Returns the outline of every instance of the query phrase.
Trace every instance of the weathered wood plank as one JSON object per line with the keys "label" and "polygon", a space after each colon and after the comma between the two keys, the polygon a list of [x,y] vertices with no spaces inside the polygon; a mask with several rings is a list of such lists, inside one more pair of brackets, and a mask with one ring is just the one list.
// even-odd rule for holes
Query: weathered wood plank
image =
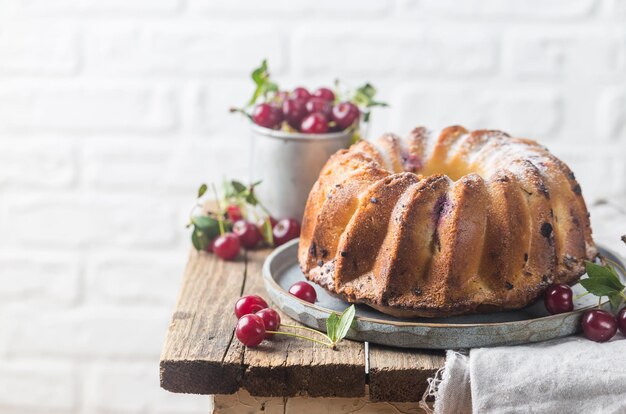
{"label": "weathered wood plank", "polygon": [[275,397],[263,397],[253,396],[244,390],[240,390],[237,394],[225,396],[221,395],[214,398],[214,414],[233,414],[250,413],[283,414],[320,413],[347,414],[421,414],[425,413],[417,403],[373,402],[366,397],[341,398],[313,398],[305,396],[300,396],[291,398]]}
{"label": "weathered wood plank", "polygon": [[[278,336],[254,349],[244,349],[243,362],[246,367],[242,384],[252,395],[265,396],[290,396],[301,395],[335,397],[356,397],[365,395],[365,358],[364,343],[344,340],[336,351],[312,342],[291,337]],[[262,280],[262,268],[267,252],[257,251],[248,253],[248,260],[245,292],[259,294],[266,296]],[[282,313],[283,322],[295,325],[300,325]]]}
{"label": "weathered wood plank", "polygon": [[412,350],[400,349],[371,344],[369,344],[369,389],[371,401],[395,401],[399,402],[420,401],[427,386],[427,378],[432,377],[438,369],[442,367],[445,361],[445,355],[442,351]]}
{"label": "weathered wood plank", "polygon": [[233,337],[236,318],[232,312],[233,300],[240,296],[244,284],[246,264],[244,255],[233,262],[224,262],[207,253],[192,251],[186,268],[181,291],[168,331],[160,363],[162,388],[174,392],[202,394],[223,394],[234,393],[239,389],[242,370],[240,360],[236,361],[226,360],[227,352],[232,343],[237,341]]}

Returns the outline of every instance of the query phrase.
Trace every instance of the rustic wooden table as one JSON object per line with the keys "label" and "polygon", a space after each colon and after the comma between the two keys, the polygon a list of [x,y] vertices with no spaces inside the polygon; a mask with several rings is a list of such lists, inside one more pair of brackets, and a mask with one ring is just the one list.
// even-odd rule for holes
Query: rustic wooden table
{"label": "rustic wooden table", "polygon": [[225,262],[208,253],[191,251],[179,298],[168,331],[160,362],[161,386],[172,393],[215,394],[215,412],[304,412],[353,412],[357,408],[362,412],[421,412],[416,401],[420,400],[427,386],[427,381],[444,363],[444,353],[395,349],[345,340],[335,351],[311,342],[284,337],[278,337],[253,349],[244,347],[234,338],[235,316],[232,309],[237,298],[245,294],[259,294],[265,297],[261,273],[262,265],[270,250],[261,250],[244,253],[234,262]]}

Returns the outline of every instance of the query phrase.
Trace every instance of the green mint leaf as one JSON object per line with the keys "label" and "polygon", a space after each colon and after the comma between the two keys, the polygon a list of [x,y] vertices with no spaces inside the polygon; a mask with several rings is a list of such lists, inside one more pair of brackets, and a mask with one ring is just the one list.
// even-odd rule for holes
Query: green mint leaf
{"label": "green mint leaf", "polygon": [[247,187],[245,185],[238,181],[234,180],[233,179],[230,183],[236,194],[240,194],[246,191]]}
{"label": "green mint leaf", "polygon": [[337,343],[337,330],[339,323],[340,318],[337,314],[333,312],[326,320],[326,323],[327,335],[331,342],[335,343],[336,341]]}
{"label": "green mint leaf", "polygon": [[207,238],[211,239],[219,235],[219,223],[215,218],[207,216],[195,216],[191,218],[191,220],[195,229],[200,231],[207,236]]}
{"label": "green mint leaf", "polygon": [[355,307],[356,306],[352,305],[346,309],[342,314],[339,320],[337,331],[337,341],[342,340],[347,334],[353,322],[355,314]]}
{"label": "green mint leaf", "polygon": [[198,199],[202,197],[206,192],[208,188],[206,184],[204,182],[199,188],[197,193],[197,197]]}
{"label": "green mint leaf", "polygon": [[262,183],[262,180],[259,180],[255,182],[250,185],[250,188],[254,188]]}
{"label": "green mint leaf", "polygon": [[602,266],[588,261],[587,260],[585,264],[587,273],[590,279],[595,279],[599,281],[607,287],[610,287],[618,291],[623,291],[625,287],[620,281],[618,276],[616,272],[612,267],[608,266]]}

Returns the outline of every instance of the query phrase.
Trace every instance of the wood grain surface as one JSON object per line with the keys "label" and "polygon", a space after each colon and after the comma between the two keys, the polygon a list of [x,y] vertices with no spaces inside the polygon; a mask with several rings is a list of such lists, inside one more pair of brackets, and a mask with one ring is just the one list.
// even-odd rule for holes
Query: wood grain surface
{"label": "wood grain surface", "polygon": [[[364,343],[343,340],[336,351],[311,342],[283,336],[264,342],[258,348],[244,348],[233,335],[236,319],[233,313],[234,302],[243,294],[259,294],[265,297],[261,273],[263,263],[270,250],[258,250],[242,254],[236,261],[225,262],[208,253],[191,251],[180,294],[167,334],[160,362],[161,387],[172,392],[202,394],[235,394],[241,387],[254,396],[273,397],[290,397],[303,395],[313,397],[362,397],[366,395],[366,384],[369,377],[369,398],[373,401],[417,401],[425,389],[427,377],[432,375],[443,363],[443,355],[417,351],[399,350],[371,345],[369,355],[370,373],[366,374],[366,355]],[[299,324],[282,314],[283,323]]]}
{"label": "wood grain surface", "polygon": [[427,378],[433,377],[437,370],[442,367],[445,361],[444,352],[427,350],[417,352],[412,350],[392,348],[373,344],[369,344],[369,395],[371,401],[420,401],[427,387]]}

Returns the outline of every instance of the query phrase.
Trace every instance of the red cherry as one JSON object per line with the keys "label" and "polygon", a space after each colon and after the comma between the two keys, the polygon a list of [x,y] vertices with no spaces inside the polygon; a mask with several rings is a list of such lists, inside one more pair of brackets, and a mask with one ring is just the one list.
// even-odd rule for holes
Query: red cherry
{"label": "red cherry", "polygon": [[261,317],[255,314],[249,314],[241,317],[237,323],[235,333],[239,341],[244,345],[248,347],[254,347],[260,344],[264,340],[266,335],[264,323]]}
{"label": "red cherry", "polygon": [[310,98],[311,94],[310,93],[306,88],[302,87],[297,87],[295,88],[294,88],[291,94],[292,97],[296,99],[301,99],[305,100],[309,98]]}
{"label": "red cherry", "polygon": [[207,252],[213,253],[214,251],[214,244],[216,239],[212,239],[214,240],[210,240],[206,248]]}
{"label": "red cherry", "polygon": [[332,112],[332,119],[341,130],[343,130],[349,127],[355,123],[359,117],[360,113],[358,107],[350,102],[343,102],[333,107]]}
{"label": "red cherry", "polygon": [[282,112],[278,108],[266,103],[262,103],[254,107],[252,114],[252,118],[255,123],[260,126],[267,128],[275,128],[279,126],[283,119]]}
{"label": "red cherry", "polygon": [[555,285],[550,285],[544,295],[544,303],[548,311],[552,314],[556,314],[570,312],[573,310],[573,294],[572,290],[568,285],[562,284],[557,284]]}
{"label": "red cherry", "polygon": [[297,220],[293,219],[281,219],[273,228],[273,236],[275,245],[279,246],[295,238],[299,237],[300,233],[300,225]]}
{"label": "red cherry", "polygon": [[213,249],[216,255],[225,260],[231,260],[235,258],[238,254],[240,249],[240,242],[238,238],[235,234],[231,233],[226,233],[215,238]]}
{"label": "red cherry", "polygon": [[238,205],[237,205],[232,204],[227,206],[226,211],[228,217],[233,223],[239,220],[242,220],[242,214],[240,209]]}
{"label": "red cherry", "polygon": [[332,106],[330,102],[321,98],[317,97],[312,97],[307,101],[306,105],[306,109],[309,114],[317,112],[321,113],[328,118],[331,116]]}
{"label": "red cherry", "polygon": [[282,109],[285,120],[295,129],[299,129],[301,123],[307,113],[306,110],[306,101],[302,99],[289,99],[284,101],[282,105]]}
{"label": "red cherry", "polygon": [[262,236],[257,227],[253,224],[244,220],[240,220],[235,222],[233,226],[233,233],[238,237],[241,244],[245,249],[251,249],[257,246],[260,241],[262,240]]}
{"label": "red cherry", "polygon": [[235,315],[239,318],[245,315],[257,313],[260,310],[268,308],[268,304],[264,299],[257,295],[246,295],[239,298],[235,305]]}
{"label": "red cherry", "polygon": [[[279,314],[275,310],[270,308],[267,308],[255,313],[263,320],[265,329],[267,331],[276,331],[279,329],[281,320]],[[271,333],[267,333],[265,338],[269,338],[275,335]]]}
{"label": "red cherry", "polygon": [[614,316],[610,313],[601,309],[593,309],[585,312],[582,317],[582,325],[584,336],[589,339],[596,342],[603,342],[607,341],[613,337],[617,330],[617,322]]}
{"label": "red cherry", "polygon": [[327,101],[331,102],[335,100],[335,97],[334,92],[327,88],[322,87],[318,89],[313,93],[313,97],[317,97]]}
{"label": "red cherry", "polygon": [[616,317],[619,329],[624,336],[626,336],[626,307],[623,307],[618,313]]}
{"label": "red cherry", "polygon": [[315,303],[317,296],[316,292],[313,286],[303,281],[294,283],[289,289],[288,292],[293,295],[300,299],[311,303]]}
{"label": "red cherry", "polygon": [[328,132],[328,122],[326,117],[321,113],[313,113],[304,118],[301,124],[300,130],[304,133],[315,134],[322,134]]}

